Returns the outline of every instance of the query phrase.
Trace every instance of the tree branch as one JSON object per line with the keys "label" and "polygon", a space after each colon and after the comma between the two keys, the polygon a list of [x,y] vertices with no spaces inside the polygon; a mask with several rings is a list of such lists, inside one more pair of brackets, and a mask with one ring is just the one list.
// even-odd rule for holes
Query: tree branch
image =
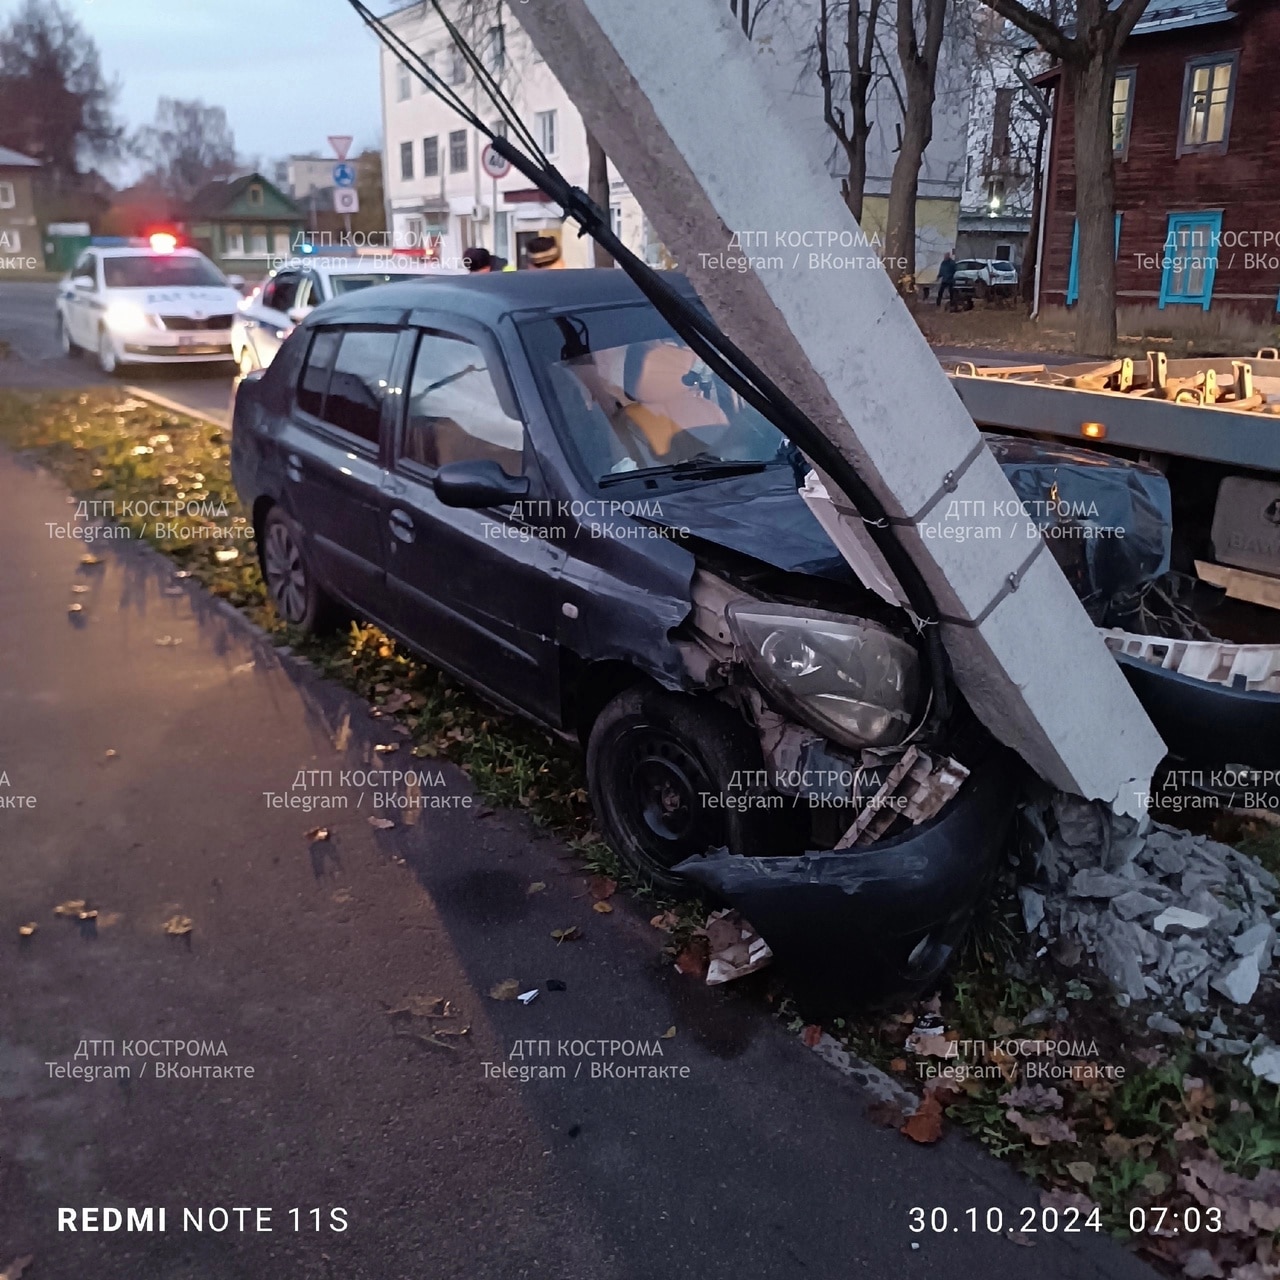
{"label": "tree branch", "polygon": [[[1048,19],[1028,8],[1018,0],[984,0],[995,12],[1018,27],[1032,37],[1046,52],[1064,61],[1073,61],[1079,56],[1077,42],[1071,39],[1056,25]],[[1126,4],[1137,0],[1124,0]]]}

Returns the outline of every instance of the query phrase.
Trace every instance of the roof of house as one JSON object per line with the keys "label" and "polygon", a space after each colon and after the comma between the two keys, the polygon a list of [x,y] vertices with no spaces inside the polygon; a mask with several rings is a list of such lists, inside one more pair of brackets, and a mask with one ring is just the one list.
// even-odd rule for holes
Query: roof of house
{"label": "roof of house", "polygon": [[1151,0],[1133,31],[1133,35],[1140,35],[1231,21],[1237,16],[1226,0]]}
{"label": "roof of house", "polygon": [[0,146],[0,167],[41,167],[40,162],[13,150]]}
{"label": "roof of house", "polygon": [[262,175],[256,172],[229,179],[216,179],[197,190],[187,204],[187,213],[193,217],[216,217],[224,212],[247,188],[256,183],[270,189],[286,204],[292,206],[294,202],[277,187]]}

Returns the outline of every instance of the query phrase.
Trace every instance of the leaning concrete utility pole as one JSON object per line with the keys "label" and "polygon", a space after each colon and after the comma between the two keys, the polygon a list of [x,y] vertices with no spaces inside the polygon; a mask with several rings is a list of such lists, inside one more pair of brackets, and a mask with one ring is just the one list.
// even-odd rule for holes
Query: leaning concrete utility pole
{"label": "leaning concrete utility pole", "polygon": [[1053,785],[1137,815],[1164,746],[991,455],[827,173],[819,138],[798,127],[727,6],[706,0],[532,0],[517,15],[720,325],[820,429],[876,492],[938,603],[946,646],[958,683],[981,721]]}

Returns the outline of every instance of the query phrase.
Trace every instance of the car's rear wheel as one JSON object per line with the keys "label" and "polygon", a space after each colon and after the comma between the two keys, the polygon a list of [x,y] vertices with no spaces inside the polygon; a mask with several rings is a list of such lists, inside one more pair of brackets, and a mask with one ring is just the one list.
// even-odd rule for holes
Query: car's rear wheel
{"label": "car's rear wheel", "polygon": [[689,883],[671,869],[686,858],[723,846],[737,853],[760,855],[783,852],[777,837],[777,810],[764,807],[769,789],[742,783],[764,777],[764,762],[756,735],[732,709],[711,699],[674,694],[645,685],[623,691],[606,706],[593,725],[587,747],[588,784],[598,823],[607,840],[632,871],[665,890],[687,889]]}
{"label": "car's rear wheel", "polygon": [[99,367],[103,373],[109,376],[115,375],[119,368],[119,358],[115,340],[105,326],[100,329],[97,354]]}
{"label": "car's rear wheel", "polygon": [[61,354],[65,357],[75,357],[80,353],[80,349],[72,340],[65,319],[60,311],[56,315],[57,340]]}
{"label": "car's rear wheel", "polygon": [[261,566],[269,597],[278,615],[288,623],[313,633],[327,630],[338,618],[338,608],[318,582],[308,560],[301,527],[278,506],[268,512],[261,529]]}

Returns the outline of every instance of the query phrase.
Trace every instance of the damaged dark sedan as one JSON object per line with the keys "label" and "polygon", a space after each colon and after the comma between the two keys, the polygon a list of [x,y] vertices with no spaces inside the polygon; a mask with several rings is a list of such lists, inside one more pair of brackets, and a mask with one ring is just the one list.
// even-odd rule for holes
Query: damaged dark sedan
{"label": "damaged dark sedan", "polygon": [[[990,739],[960,703],[939,717],[910,615],[853,569],[801,494],[809,467],[780,431],[713,374],[619,271],[504,274],[387,286],[321,306],[292,334],[269,369],[240,384],[234,414],[233,468],[236,487],[252,514],[267,588],[280,615],[297,626],[318,627],[343,610],[364,617],[492,700],[584,745],[591,798],[604,836],[634,871],[667,890],[695,882],[744,910],[784,964],[825,972],[832,986],[888,995],[926,986],[947,965],[998,862],[1019,793],[1020,765]],[[1021,444],[1004,465],[1033,488],[1046,482]]]}

